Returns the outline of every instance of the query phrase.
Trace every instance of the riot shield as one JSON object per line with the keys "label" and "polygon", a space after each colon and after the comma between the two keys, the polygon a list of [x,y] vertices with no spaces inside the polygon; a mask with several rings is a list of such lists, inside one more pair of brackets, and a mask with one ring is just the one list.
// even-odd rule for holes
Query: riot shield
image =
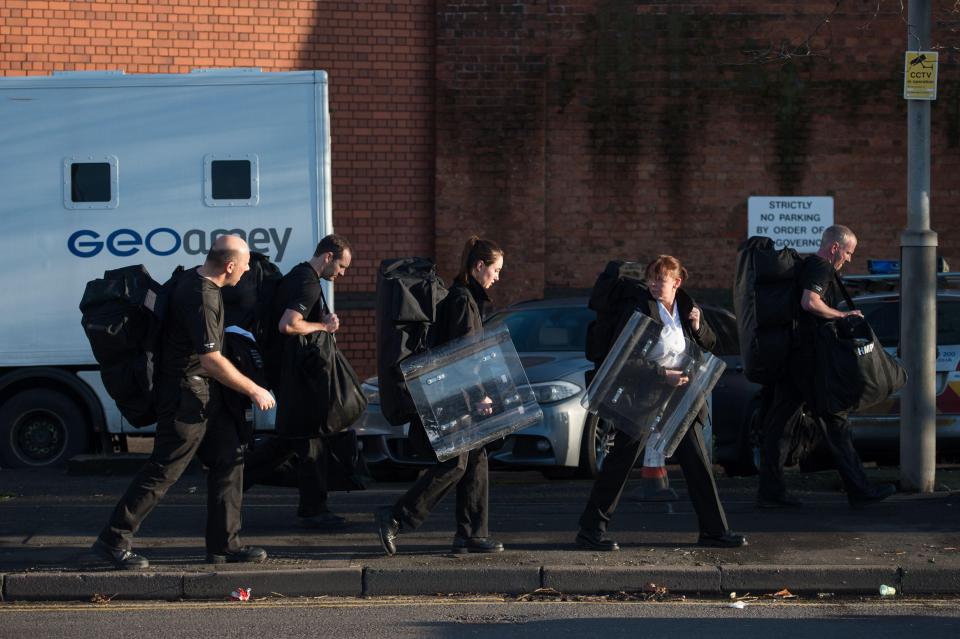
{"label": "riot shield", "polygon": [[515,432],[540,421],[542,414],[505,324],[478,336],[463,337],[402,361],[400,368],[429,440],[439,460],[443,461]]}
{"label": "riot shield", "polygon": [[[584,408],[609,420],[620,430],[643,443],[654,433],[658,435],[651,444],[666,456],[672,454],[698,411],[703,400],[712,389],[723,370],[724,363],[689,340],[685,340],[685,348],[680,352],[669,351],[660,339],[661,326],[640,312],[634,312],[615,342],[581,401]],[[669,385],[664,374],[666,370],[678,370],[688,377],[689,383],[678,387]]]}
{"label": "riot shield", "polygon": [[694,342],[688,339],[686,349],[686,358],[684,371],[690,381],[686,385],[677,388],[670,398],[664,410],[664,418],[655,424],[651,430],[657,435],[646,444],[667,457],[672,455],[727,366],[721,359],[702,349]]}

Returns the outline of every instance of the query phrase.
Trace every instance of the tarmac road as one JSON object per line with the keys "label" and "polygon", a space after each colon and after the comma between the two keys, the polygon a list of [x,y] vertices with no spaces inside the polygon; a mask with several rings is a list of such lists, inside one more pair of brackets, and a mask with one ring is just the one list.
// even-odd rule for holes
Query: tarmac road
{"label": "tarmac road", "polygon": [[715,600],[689,600],[681,602],[625,602],[607,599],[579,602],[530,601],[521,603],[512,598],[488,597],[435,598],[421,597],[370,600],[342,599],[245,602],[161,602],[89,604],[0,604],[0,637],[27,637],[42,628],[44,637],[113,636],[148,639],[159,637],[337,637],[341,639],[383,637],[394,639],[531,638],[578,639],[601,636],[610,639],[645,637],[709,637],[713,639],[768,639],[780,636],[804,639],[873,639],[877,637],[954,637],[960,622],[960,607],[957,600],[916,601],[756,602],[743,609],[729,609],[726,602]]}

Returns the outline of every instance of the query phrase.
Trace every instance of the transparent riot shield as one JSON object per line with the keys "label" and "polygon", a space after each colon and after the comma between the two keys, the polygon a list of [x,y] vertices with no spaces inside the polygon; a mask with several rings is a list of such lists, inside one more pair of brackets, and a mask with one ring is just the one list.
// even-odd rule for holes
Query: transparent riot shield
{"label": "transparent riot shield", "polygon": [[664,418],[655,424],[651,431],[657,435],[646,443],[654,450],[668,457],[674,453],[682,438],[712,391],[726,367],[724,362],[710,353],[702,349],[693,341],[687,340],[684,372],[689,380],[687,384],[677,388],[668,401],[664,411]]}
{"label": "transparent riot shield", "polygon": [[[666,348],[660,338],[661,326],[640,312],[634,312],[615,342],[581,401],[584,408],[612,422],[615,427],[645,444],[652,433],[658,434],[650,443],[657,451],[669,455],[673,453],[699,409],[704,397],[711,391],[724,367],[724,363],[688,339],[682,352],[675,352]],[[688,383],[677,387],[669,385],[664,374],[666,370],[679,370],[689,379]]]}
{"label": "transparent riot shield", "polygon": [[542,420],[542,414],[505,324],[479,335],[460,338],[402,362],[400,368],[429,440],[439,460],[443,461],[520,430]]}

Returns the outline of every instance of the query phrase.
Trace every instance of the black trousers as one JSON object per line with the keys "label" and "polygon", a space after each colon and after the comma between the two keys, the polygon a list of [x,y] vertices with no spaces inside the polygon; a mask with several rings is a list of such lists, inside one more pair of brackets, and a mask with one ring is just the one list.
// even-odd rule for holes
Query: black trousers
{"label": "black trousers", "polygon": [[792,356],[788,374],[774,385],[772,397],[763,419],[763,429],[761,449],[759,492],[762,497],[774,498],[786,491],[784,476],[784,466],[791,451],[795,428],[800,424],[800,412],[806,408],[823,433],[831,455],[848,494],[855,495],[865,494],[870,488],[870,483],[863,469],[862,462],[854,446],[846,413],[834,413],[811,411],[808,400],[813,397],[813,382],[816,371],[814,361],[809,354],[796,353]]}
{"label": "black trousers", "polygon": [[322,437],[296,438],[272,437],[253,448],[247,453],[244,480],[244,491],[259,483],[264,483],[282,464],[291,463],[295,466],[299,496],[297,517],[312,517],[328,511],[327,500],[328,495],[327,482],[327,451]]}
{"label": "black trousers", "polygon": [[114,510],[106,526],[98,537],[112,548],[130,549],[133,535],[197,454],[208,467],[207,492],[206,550],[212,554],[240,549],[239,533],[242,519],[243,450],[236,426],[229,418],[226,411],[218,411],[217,386],[204,378],[192,377],[181,381],[179,386],[162,391],[165,396],[158,421],[153,452],[149,461],[136,475]]}
{"label": "black trousers", "polygon": [[[696,418],[680,442],[674,455],[681,467],[698,521],[700,533],[720,534],[728,532],[728,525],[709,463],[700,421]],[[636,463],[643,448],[639,440],[618,430],[615,436],[613,448],[605,459],[599,474],[593,485],[589,500],[579,520],[580,527],[585,530],[605,532],[620,499],[632,469]]]}
{"label": "black trousers", "polygon": [[487,451],[484,446],[471,451],[437,464],[425,470],[407,492],[393,507],[393,517],[400,522],[404,529],[415,529],[420,526],[435,506],[452,488],[456,487],[456,536],[462,538],[488,537],[488,510],[489,484]]}

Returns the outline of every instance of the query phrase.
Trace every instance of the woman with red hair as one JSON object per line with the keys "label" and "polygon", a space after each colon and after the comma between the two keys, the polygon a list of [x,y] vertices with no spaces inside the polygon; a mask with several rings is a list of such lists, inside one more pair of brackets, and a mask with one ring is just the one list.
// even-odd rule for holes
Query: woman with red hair
{"label": "woman with red hair", "polygon": [[[645,275],[648,293],[640,302],[637,309],[661,326],[661,343],[666,351],[683,352],[687,338],[709,352],[717,340],[693,299],[680,287],[689,274],[677,258],[663,254],[647,265]],[[706,418],[706,408],[704,404],[675,451],[675,457],[681,466],[699,523],[698,545],[716,547],[737,547],[747,545],[745,537],[730,531],[712,474],[701,426]],[[618,543],[606,536],[607,527],[642,448],[642,441],[618,429],[615,436],[613,448],[606,458],[594,485],[588,502],[579,520],[580,529],[576,537],[577,546],[588,550],[619,551]],[[681,370],[661,369],[662,382],[671,386],[682,386],[690,382]]]}

